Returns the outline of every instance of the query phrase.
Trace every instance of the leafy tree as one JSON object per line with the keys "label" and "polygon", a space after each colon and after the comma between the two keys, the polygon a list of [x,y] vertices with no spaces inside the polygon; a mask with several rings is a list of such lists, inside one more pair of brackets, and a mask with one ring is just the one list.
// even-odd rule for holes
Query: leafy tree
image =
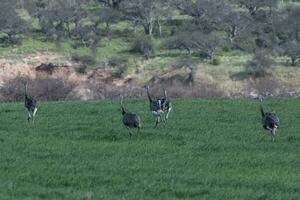
{"label": "leafy tree", "polygon": [[281,50],[282,54],[289,57],[293,66],[296,66],[300,59],[300,41],[292,40],[294,41],[289,41],[281,45]]}
{"label": "leafy tree", "polygon": [[243,7],[247,9],[250,15],[254,16],[260,8],[267,7],[270,9],[271,9],[275,8],[278,4],[278,0],[232,0],[233,3],[236,3]]}
{"label": "leafy tree", "polygon": [[193,52],[194,53],[198,54],[198,56],[206,57],[212,61],[214,58],[214,53],[218,46],[222,45],[224,41],[221,37],[215,36],[211,34],[206,34],[199,31],[196,31],[192,32],[182,32],[178,34],[169,40],[166,44],[166,48],[171,49],[183,49],[187,51],[190,56]]}
{"label": "leafy tree", "polygon": [[300,55],[300,20],[299,22],[300,16],[300,6],[288,6],[286,9],[281,12],[277,19],[277,32],[279,43],[278,49],[281,54],[290,57],[292,65],[296,65],[299,59]]}
{"label": "leafy tree", "polygon": [[169,1],[157,0],[127,0],[122,2],[122,10],[124,14],[125,18],[132,22],[134,24],[143,26],[145,34],[148,35],[152,35],[154,27],[157,23],[158,22],[161,30],[161,24],[160,22],[162,17],[167,16],[168,16],[170,6]]}
{"label": "leafy tree", "polygon": [[123,0],[95,0],[98,1],[98,2],[103,4],[107,7],[109,7],[115,9],[119,9],[119,7]]}
{"label": "leafy tree", "polygon": [[224,30],[226,31],[228,38],[232,44],[234,42],[236,38],[243,39],[243,40],[249,37],[249,34],[253,28],[253,19],[251,19],[247,13],[240,11],[232,10],[228,10],[228,11],[223,20],[224,25]]}
{"label": "leafy tree", "polygon": [[178,1],[177,2],[177,7],[183,14],[191,16],[193,18],[194,22],[197,26],[197,28],[203,32],[209,32],[211,31],[218,26],[225,16],[226,12],[225,13],[227,6],[226,1],[216,0],[212,1],[208,0],[202,0],[190,1],[180,0]]}
{"label": "leafy tree", "polygon": [[20,41],[19,34],[23,33],[27,30],[28,26],[28,24],[22,19],[20,17],[17,11],[16,5],[16,1],[14,0],[2,0],[0,6],[0,33],[4,34],[5,35],[1,38],[1,42],[3,42],[7,44],[18,44]]}

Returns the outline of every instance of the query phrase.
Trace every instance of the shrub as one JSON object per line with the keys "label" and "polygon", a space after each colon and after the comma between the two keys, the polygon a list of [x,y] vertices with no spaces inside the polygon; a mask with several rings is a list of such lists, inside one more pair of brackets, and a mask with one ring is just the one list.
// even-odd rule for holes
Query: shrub
{"label": "shrub", "polygon": [[211,62],[212,65],[220,65],[221,64],[221,60],[218,58],[213,58]]}
{"label": "shrub", "polygon": [[24,98],[24,83],[27,82],[28,84],[28,93],[33,96],[40,100],[64,100],[73,89],[75,86],[74,84],[68,81],[60,79],[52,78],[47,78],[27,79],[29,78],[19,76],[4,83],[4,84],[0,89],[0,95],[2,98],[2,100],[10,101],[23,100]]}
{"label": "shrub", "polygon": [[89,66],[96,65],[97,62],[94,56],[84,55],[80,55],[77,54],[73,55],[71,59],[75,62],[79,62],[85,65]]}
{"label": "shrub", "polygon": [[85,74],[87,69],[87,66],[83,64],[79,66],[80,67],[76,69],[76,72],[81,74]]}
{"label": "shrub", "polygon": [[115,57],[110,58],[110,60],[108,62],[109,65],[113,67],[126,67],[128,64],[128,59],[125,57],[113,56]]}
{"label": "shrub", "polygon": [[254,56],[252,60],[248,62],[247,63],[245,67],[246,71],[246,73],[255,78],[264,77],[269,74],[269,70],[271,69],[273,61],[271,59],[266,52],[262,51],[257,51]]}
{"label": "shrub", "polygon": [[148,59],[154,55],[155,51],[155,47],[153,42],[150,36],[141,36],[134,40],[131,48],[131,52],[136,53],[138,53],[144,56]]}

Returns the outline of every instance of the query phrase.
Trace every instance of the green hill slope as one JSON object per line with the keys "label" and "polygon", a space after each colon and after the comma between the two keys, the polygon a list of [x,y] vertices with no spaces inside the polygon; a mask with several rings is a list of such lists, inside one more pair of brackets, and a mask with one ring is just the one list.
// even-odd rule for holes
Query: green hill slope
{"label": "green hill slope", "polygon": [[134,134],[131,140],[127,131],[120,122],[121,116],[118,101],[82,102],[40,102],[35,126],[26,122],[26,114],[21,103],[0,103],[0,199],[193,199],[298,199],[300,195],[300,170],[299,149],[300,137],[298,131],[300,127],[298,111],[300,107],[299,98],[290,99],[266,99],[265,106],[267,110],[276,110],[282,123],[274,143],[269,135],[261,126],[259,109],[257,100],[241,99],[234,100],[224,99],[178,99],[173,101],[174,108],[166,125],[161,124],[154,130],[154,119],[148,110],[148,102],[144,100],[126,100],[125,105],[128,110],[139,113],[144,121],[140,135]]}

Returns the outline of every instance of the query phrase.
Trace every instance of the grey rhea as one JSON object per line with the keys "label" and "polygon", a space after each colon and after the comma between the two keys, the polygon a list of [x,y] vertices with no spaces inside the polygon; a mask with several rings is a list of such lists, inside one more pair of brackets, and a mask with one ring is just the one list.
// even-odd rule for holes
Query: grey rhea
{"label": "grey rhea", "polygon": [[27,90],[27,83],[24,84],[25,89],[23,90],[25,90],[24,95],[24,103],[25,107],[28,112],[28,119],[27,117],[28,122],[29,122],[31,118],[33,123],[34,121],[37,110],[37,100],[32,97],[28,95]]}
{"label": "grey rhea", "polygon": [[150,106],[150,110],[153,115],[154,117],[155,115],[156,120],[154,128],[156,128],[158,124],[158,123],[162,121],[162,115],[164,112],[162,108],[162,100],[160,99],[155,99],[151,98],[151,96],[149,90],[149,86],[146,87],[147,91],[147,94]]}
{"label": "grey rhea", "polygon": [[260,110],[262,118],[262,122],[263,128],[270,131],[273,142],[275,139],[276,130],[279,128],[279,120],[278,116],[274,113],[270,112],[265,112],[262,104],[263,100],[262,96],[259,96],[260,106]]}
{"label": "grey rhea", "polygon": [[167,96],[167,92],[168,91],[164,90],[164,97],[159,98],[156,100],[161,102],[161,111],[162,109],[163,113],[166,113],[165,118],[166,122],[168,119],[169,114],[172,109],[172,104],[170,100]]}
{"label": "grey rhea", "polygon": [[137,128],[139,133],[141,126],[141,120],[139,116],[135,113],[127,112],[126,111],[123,105],[123,96],[121,95],[120,99],[121,109],[122,117],[122,121],[125,126],[129,131],[129,136],[131,137],[132,134],[130,130],[132,128]]}

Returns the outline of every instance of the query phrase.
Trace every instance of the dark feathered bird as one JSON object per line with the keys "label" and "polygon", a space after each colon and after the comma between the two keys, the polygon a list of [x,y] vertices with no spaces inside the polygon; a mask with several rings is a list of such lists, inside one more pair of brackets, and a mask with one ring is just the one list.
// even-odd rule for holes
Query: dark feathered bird
{"label": "dark feathered bird", "polygon": [[123,124],[128,128],[130,137],[132,135],[130,131],[131,128],[137,128],[138,130],[139,131],[141,127],[141,120],[139,116],[136,113],[126,112],[124,107],[123,104],[123,96],[119,97],[122,99],[120,100],[121,106],[121,112],[123,117],[122,120]]}
{"label": "dark feathered bird", "polygon": [[166,113],[165,118],[165,120],[169,120],[168,119],[169,114],[172,109],[172,104],[170,100],[167,96],[167,92],[168,91],[164,90],[164,97],[160,98],[159,98],[156,100],[161,102],[161,111],[162,109],[163,113]]}
{"label": "dark feathered bird", "polygon": [[263,106],[262,104],[263,100],[262,96],[259,96],[260,105],[260,109],[262,118],[262,122],[263,128],[270,131],[271,133],[272,139],[274,142],[275,138],[276,131],[279,127],[279,119],[276,115],[275,113],[267,112],[264,111]]}
{"label": "dark feathered bird", "polygon": [[147,91],[147,94],[150,106],[150,110],[153,115],[154,115],[156,119],[155,128],[156,128],[159,122],[162,121],[161,116],[164,113],[162,107],[162,100],[160,99],[152,99],[149,92],[149,86],[146,87]]}
{"label": "dark feathered bird", "polygon": [[31,118],[34,123],[34,119],[37,111],[37,103],[36,99],[33,99],[35,98],[29,96],[27,93],[27,83],[24,84],[25,89],[24,96],[24,103],[26,110],[27,108],[28,114],[28,120],[29,122]]}

